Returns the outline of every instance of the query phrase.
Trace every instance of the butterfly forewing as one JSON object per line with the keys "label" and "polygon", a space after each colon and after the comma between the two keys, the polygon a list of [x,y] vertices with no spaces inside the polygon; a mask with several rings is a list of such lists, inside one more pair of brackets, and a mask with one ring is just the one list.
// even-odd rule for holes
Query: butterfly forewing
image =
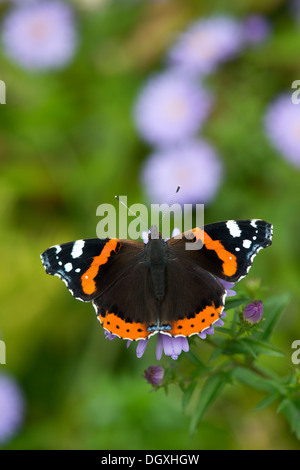
{"label": "butterfly forewing", "polygon": [[[179,258],[188,259],[221,279],[232,282],[236,282],[245,276],[248,272],[256,255],[261,249],[271,245],[272,241],[272,225],[265,221],[256,219],[248,220],[232,220],[205,225],[203,228],[196,228],[182,234],[182,236],[172,238],[167,242],[174,250]],[[199,245],[200,249],[187,249],[188,244],[194,244],[200,241]]]}
{"label": "butterfly forewing", "polygon": [[42,263],[47,273],[51,275],[56,275],[63,280],[74,297],[87,302],[92,300],[117,280],[123,274],[127,261],[133,259],[143,249],[143,244],[126,240],[112,239],[101,239],[95,238],[75,241],[53,246],[44,251],[41,256]]}

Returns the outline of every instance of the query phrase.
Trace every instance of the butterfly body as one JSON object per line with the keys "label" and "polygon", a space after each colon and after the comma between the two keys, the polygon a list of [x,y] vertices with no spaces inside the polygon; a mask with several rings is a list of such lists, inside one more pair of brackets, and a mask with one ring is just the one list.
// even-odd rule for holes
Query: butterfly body
{"label": "butterfly body", "polygon": [[169,256],[167,247],[160,234],[158,238],[156,237],[152,237],[153,232],[156,236],[157,232],[156,226],[154,231],[150,233],[149,242],[144,245],[147,256],[147,260],[146,269],[148,269],[149,277],[148,275],[149,288],[153,293],[153,295],[158,302],[162,301],[165,295],[166,289],[166,267],[168,260]]}
{"label": "butterfly body", "polygon": [[256,219],[220,222],[196,228],[167,241],[163,240],[156,227],[152,225],[148,243],[143,243],[119,239],[90,239],[71,242],[49,248],[40,256],[47,273],[58,276],[64,281],[74,297],[86,302],[92,301],[99,321],[107,331],[122,338],[133,340],[146,339],[158,332],[172,336],[189,336],[202,332],[220,318],[225,304],[226,290],[222,281],[236,282],[246,275],[258,251],[270,245],[272,237],[272,226],[267,222]]}

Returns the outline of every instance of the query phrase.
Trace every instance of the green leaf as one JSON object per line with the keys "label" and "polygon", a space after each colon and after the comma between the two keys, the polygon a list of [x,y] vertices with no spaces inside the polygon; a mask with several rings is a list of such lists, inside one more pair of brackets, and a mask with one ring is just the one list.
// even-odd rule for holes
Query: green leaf
{"label": "green leaf", "polygon": [[225,304],[225,309],[226,311],[240,306],[241,305],[246,304],[251,302],[251,299],[249,298],[239,298],[241,299],[235,298],[227,298]]}
{"label": "green leaf", "polygon": [[246,342],[245,339],[241,338],[232,341],[228,344],[224,352],[228,355],[241,354],[249,354],[256,359],[257,359],[257,355],[251,345]]}
{"label": "green leaf", "polygon": [[226,376],[222,374],[217,374],[208,378],[204,385],[202,390],[197,404],[196,409],[191,421],[190,430],[191,434],[194,434],[200,421],[201,421],[207,409],[222,391],[227,381]]}
{"label": "green leaf", "polygon": [[264,317],[263,315],[264,320],[261,325],[262,331],[257,331],[253,332],[253,336],[262,340],[269,339],[278,320],[280,316],[288,304],[290,300],[291,296],[289,293],[285,293],[278,296],[267,299],[263,304],[264,308]]}
{"label": "green leaf", "polygon": [[182,400],[183,411],[185,411],[188,405],[198,383],[195,381],[196,382],[192,382],[187,388],[184,393]]}
{"label": "green leaf", "polygon": [[185,354],[185,357],[195,366],[196,366],[199,376],[200,375],[209,371],[210,370],[198,357],[191,349]]}
{"label": "green leaf", "polygon": [[280,393],[284,392],[283,387],[275,381],[269,378],[265,377],[259,375],[259,369],[258,373],[247,368],[242,366],[239,366],[232,370],[231,376],[240,382],[251,387],[256,389],[261,390],[272,392],[276,392]]}
{"label": "green leaf", "polygon": [[286,398],[280,403],[280,404],[277,410],[277,413],[282,412],[290,424],[292,430],[296,435],[299,440],[300,438],[300,409],[292,401]]}
{"label": "green leaf", "polygon": [[224,334],[228,334],[228,335],[232,336],[233,332],[231,329],[224,327],[214,327],[217,328],[217,331]]}
{"label": "green leaf", "polygon": [[212,362],[217,358],[223,353],[223,348],[219,347],[215,349],[212,353],[209,359],[209,362]]}
{"label": "green leaf", "polygon": [[267,342],[258,340],[254,338],[241,338],[232,341],[228,343],[224,349],[224,353],[228,355],[239,354],[250,354],[256,360],[260,354],[269,355],[277,357],[283,357],[284,355],[279,349],[272,345]]}
{"label": "green leaf", "polygon": [[254,339],[255,338],[243,338],[241,341],[244,346],[251,348],[255,355],[263,354],[278,357],[284,357],[284,355],[279,349],[267,342]]}
{"label": "green leaf", "polygon": [[273,402],[279,398],[279,394],[277,393],[272,393],[263,399],[255,406],[254,411],[260,411],[264,409],[273,403]]}

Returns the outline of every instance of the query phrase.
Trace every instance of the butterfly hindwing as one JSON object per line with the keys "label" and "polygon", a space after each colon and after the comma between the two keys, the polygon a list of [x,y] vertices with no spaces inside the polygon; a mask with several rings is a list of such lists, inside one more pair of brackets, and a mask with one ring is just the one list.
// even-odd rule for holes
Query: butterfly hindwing
{"label": "butterfly hindwing", "polygon": [[137,260],[129,260],[126,269],[121,277],[93,301],[98,320],[107,331],[124,339],[135,340],[148,338],[151,334],[151,330],[148,330],[149,324],[156,323],[159,313],[159,307],[156,301],[151,294],[149,287],[149,270],[141,254]]}
{"label": "butterfly hindwing", "polygon": [[[111,287],[93,301],[99,321],[107,331],[124,339],[136,340],[145,339],[154,334],[159,332],[173,336],[190,336],[201,332],[212,325],[220,316],[224,307],[225,297],[225,290],[223,286],[214,276],[186,260],[179,261],[166,257],[166,286],[164,298],[161,302],[156,300],[152,293],[150,276],[147,261],[141,256],[138,263],[129,262],[128,268],[122,277],[117,280]],[[128,286],[134,286],[131,290]]]}
{"label": "butterfly hindwing", "polygon": [[164,331],[173,336],[189,336],[200,333],[219,319],[224,307],[226,292],[220,281],[211,274],[187,260],[175,260],[170,261],[167,265],[167,285],[166,296],[162,303],[160,315],[162,324],[171,326]]}

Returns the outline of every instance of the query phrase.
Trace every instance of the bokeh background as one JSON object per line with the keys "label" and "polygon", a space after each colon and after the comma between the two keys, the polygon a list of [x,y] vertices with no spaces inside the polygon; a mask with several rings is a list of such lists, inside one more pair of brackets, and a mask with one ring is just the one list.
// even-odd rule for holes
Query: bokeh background
{"label": "bokeh background", "polygon": [[[272,342],[286,353],[284,358],[268,358],[268,363],[281,375],[291,370],[291,342],[300,338],[299,301],[300,105],[292,103],[292,82],[300,78],[300,2],[279,0],[211,0],[76,0],[72,1],[2,0],[0,7],[0,79],[6,83],[6,103],[0,106],[0,190],[1,294],[0,339],[6,343],[6,364],[0,365],[0,447],[15,449],[296,449],[300,444],[274,406],[255,414],[253,408],[261,396],[249,388],[229,386],[207,415],[194,436],[188,433],[191,409],[183,413],[181,391],[175,386],[155,392],[142,376],[146,367],[157,364],[154,345],[150,345],[141,359],[137,359],[134,345],[128,349],[122,340],[107,341],[96,319],[93,307],[74,300],[60,280],[46,276],[38,255],[48,247],[58,243],[96,236],[96,209],[100,203],[115,203],[115,194],[128,195],[128,203],[169,202],[178,184],[183,184],[177,202],[205,203],[205,222],[239,218],[262,218],[274,223],[274,242],[271,248],[259,254],[248,277],[263,280],[265,296],[289,291],[292,299],[276,329]],[[206,358],[206,346],[203,340],[198,346]],[[163,357],[161,365],[168,364],[172,359]]]}

